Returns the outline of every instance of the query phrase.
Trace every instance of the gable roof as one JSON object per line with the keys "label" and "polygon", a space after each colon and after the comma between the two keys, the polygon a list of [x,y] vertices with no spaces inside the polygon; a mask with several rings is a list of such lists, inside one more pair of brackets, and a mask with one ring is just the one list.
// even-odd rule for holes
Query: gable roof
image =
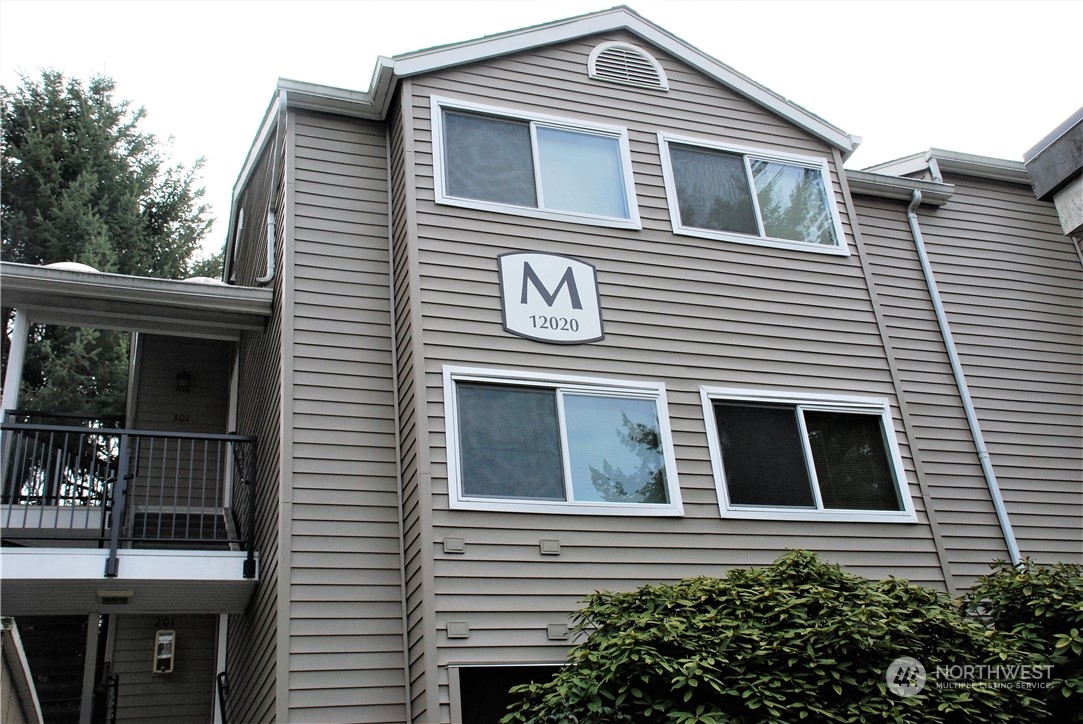
{"label": "gable roof", "polygon": [[[234,186],[233,199],[234,206],[266,144],[274,139],[281,112],[287,107],[382,121],[386,118],[398,80],[457,66],[604,33],[626,31],[665,52],[839,150],[844,159],[855,151],[861,139],[845,132],[650,22],[626,6],[617,7],[516,30],[378,59],[368,89],[364,91],[350,90],[280,78],[276,90]],[[227,248],[235,232],[232,212],[227,234]],[[227,253],[227,272],[232,259]]]}
{"label": "gable roof", "polygon": [[666,52],[713,79],[839,149],[844,157],[856,150],[860,140],[749,78],[642,17],[626,6],[618,6],[610,9],[520,29],[378,59],[367,91],[356,91],[281,78],[250,156],[258,155],[267,128],[276,122],[277,106],[288,103],[289,107],[380,120],[386,119],[395,86],[401,79],[607,32],[625,31]]}
{"label": "gable roof", "polygon": [[715,80],[839,149],[846,156],[857,148],[859,140],[650,22],[626,6],[618,6],[610,9],[466,41],[379,59],[370,89],[374,101],[386,102],[395,79],[410,77],[456,66],[564,42],[592,35],[623,30],[666,52]]}

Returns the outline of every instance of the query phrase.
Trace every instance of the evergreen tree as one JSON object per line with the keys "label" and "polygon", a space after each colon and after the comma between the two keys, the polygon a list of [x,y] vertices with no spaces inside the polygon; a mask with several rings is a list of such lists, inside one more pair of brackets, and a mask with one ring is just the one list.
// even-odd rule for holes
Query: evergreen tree
{"label": "evergreen tree", "polygon": [[[130,110],[129,102],[114,99],[114,82],[108,77],[94,76],[86,83],[44,70],[39,81],[24,77],[14,92],[0,86],[0,121],[2,125],[2,164],[0,168],[0,250],[5,261],[39,265],[65,261],[84,263],[101,271],[164,278],[183,278],[220,268],[220,256],[196,261],[194,256],[213,222],[196,182],[202,158],[189,167],[167,164],[157,138],[137,128],[146,115],[144,109]],[[122,414],[126,390],[127,336],[115,332],[49,326],[31,329],[20,408]],[[4,360],[6,368],[11,310],[5,308]]]}

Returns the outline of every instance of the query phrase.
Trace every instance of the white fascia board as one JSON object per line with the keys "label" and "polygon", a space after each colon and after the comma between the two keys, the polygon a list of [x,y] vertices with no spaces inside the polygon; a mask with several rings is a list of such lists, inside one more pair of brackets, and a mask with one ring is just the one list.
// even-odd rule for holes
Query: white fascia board
{"label": "white fascia board", "polygon": [[394,85],[396,77],[394,60],[383,56],[379,56],[369,85],[369,95],[371,99],[371,104],[381,119],[386,118],[393,95]]}
{"label": "white fascia board", "polygon": [[141,304],[151,303],[191,310],[198,309],[230,312],[259,316],[270,316],[272,292],[268,289],[217,284],[204,284],[191,281],[133,276],[101,272],[78,271],[7,262],[1,262],[0,267],[0,279],[3,283],[6,303],[16,307],[23,299],[28,299],[33,306],[33,297],[57,294],[74,298],[107,300],[118,303]]}
{"label": "white fascia board", "polygon": [[946,172],[1015,183],[1030,184],[1030,180],[1023,162],[964,153],[935,148],[926,151],[865,168],[864,171],[895,176],[903,176],[932,170],[934,176]]}
{"label": "white fascia board", "polygon": [[995,180],[1018,183],[1029,185],[1030,181],[1023,161],[1009,160],[932,148],[926,153],[930,158],[935,160],[942,172],[957,173]]}
{"label": "white fascia board", "polygon": [[107,584],[114,585],[128,581],[243,581],[243,566],[247,555],[244,551],[170,550],[118,550],[120,576],[112,578],[102,578],[109,551],[104,549],[64,548],[5,548],[0,556],[3,562],[4,577],[10,581],[59,580],[100,580],[103,586]]}
{"label": "white fascia board", "polygon": [[281,78],[278,82],[278,92],[285,95],[287,107],[322,112],[344,116],[376,120],[383,120],[378,108],[373,106],[371,93]]}
{"label": "white fascia board", "polygon": [[0,261],[0,282],[3,286],[5,305],[27,310],[31,322],[63,324],[221,339],[237,339],[242,329],[262,330],[271,314],[273,291],[268,289],[131,276],[99,272],[58,269]]}
{"label": "white fascia board", "polygon": [[847,153],[853,152],[855,138],[755,82],[742,74],[624,8],[610,10],[457,44],[394,56],[394,76],[402,78],[572,40],[580,37],[619,30],[627,30],[744,96]]}
{"label": "white fascia board", "polygon": [[904,176],[916,173],[921,173],[929,170],[929,158],[926,153],[922,152],[866,167],[861,171],[891,176]]}

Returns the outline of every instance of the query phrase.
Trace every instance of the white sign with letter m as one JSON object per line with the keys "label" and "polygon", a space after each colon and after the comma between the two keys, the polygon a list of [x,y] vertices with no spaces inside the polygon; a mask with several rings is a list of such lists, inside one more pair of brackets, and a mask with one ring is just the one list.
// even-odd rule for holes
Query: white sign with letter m
{"label": "white sign with letter m", "polygon": [[504,329],[513,334],[537,341],[560,344],[577,344],[601,340],[604,336],[595,267],[578,259],[556,254],[516,252],[499,255],[498,259]]}

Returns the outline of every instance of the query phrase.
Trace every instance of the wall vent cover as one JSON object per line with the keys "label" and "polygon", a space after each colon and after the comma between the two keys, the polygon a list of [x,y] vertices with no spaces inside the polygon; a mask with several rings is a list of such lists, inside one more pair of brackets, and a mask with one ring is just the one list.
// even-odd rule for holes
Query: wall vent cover
{"label": "wall vent cover", "polygon": [[643,88],[668,91],[668,81],[664,71],[656,59],[644,50],[631,44],[619,42],[605,42],[594,48],[590,55],[588,62],[589,76],[595,79]]}

